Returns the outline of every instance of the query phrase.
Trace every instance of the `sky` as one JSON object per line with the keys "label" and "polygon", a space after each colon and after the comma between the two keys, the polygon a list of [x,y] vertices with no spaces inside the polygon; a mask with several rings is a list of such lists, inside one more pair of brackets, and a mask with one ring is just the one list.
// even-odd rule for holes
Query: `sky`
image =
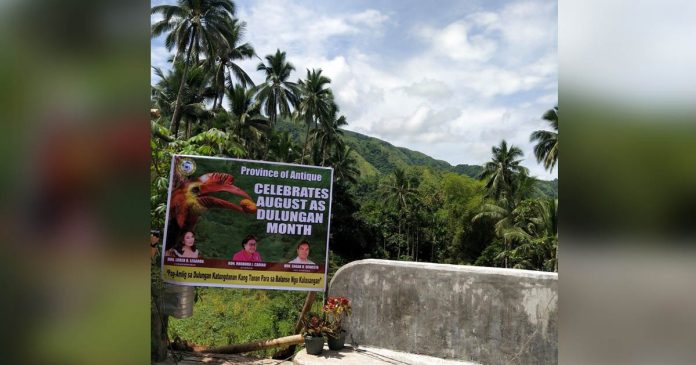
{"label": "sky", "polygon": [[[540,116],[558,103],[557,1],[484,1],[440,0],[436,2],[412,1],[317,1],[257,0],[235,2],[238,18],[246,23],[245,41],[251,43],[261,58],[280,49],[296,68],[290,79],[296,80],[305,77],[308,69],[319,69],[330,79],[336,102],[348,122],[346,129],[384,140],[394,145],[418,151],[451,164],[483,164],[491,159],[491,148],[504,140],[521,148],[524,153],[523,165],[529,169],[531,175],[545,180],[558,177],[558,166],[550,173],[536,162],[529,136],[535,130],[551,128]],[[166,60],[170,55],[161,37],[151,40],[153,66],[168,68]],[[255,70],[259,59],[239,62],[256,83],[263,82],[263,74]],[[153,0],[152,6],[173,1]]]}

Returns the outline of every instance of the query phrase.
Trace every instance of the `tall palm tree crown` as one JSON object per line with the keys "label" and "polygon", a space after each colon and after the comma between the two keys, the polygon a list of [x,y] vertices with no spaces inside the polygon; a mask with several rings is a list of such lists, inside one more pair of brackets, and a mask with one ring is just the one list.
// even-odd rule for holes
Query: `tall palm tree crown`
{"label": "tall palm tree crown", "polygon": [[346,116],[338,116],[338,105],[333,104],[329,115],[321,119],[319,128],[315,129],[314,134],[314,141],[319,145],[321,153],[321,158],[320,165],[324,166],[327,159],[331,154],[331,150],[343,144],[342,136],[344,132],[339,128],[348,124],[345,117]]}
{"label": "tall palm tree crown", "polygon": [[558,160],[559,147],[558,144],[558,105],[553,108],[545,112],[542,117],[544,120],[548,121],[555,132],[543,130],[539,130],[532,133],[530,138],[531,142],[538,141],[534,148],[535,155],[538,162],[543,162],[545,169],[552,171]]}
{"label": "tall palm tree crown", "polygon": [[171,129],[175,138],[177,134],[181,117],[181,95],[188,70],[192,62],[192,55],[197,61],[199,54],[206,54],[210,57],[214,57],[219,46],[228,47],[227,39],[232,35],[232,21],[236,7],[231,0],[178,0],[176,5],[161,5],[151,8],[151,14],[159,14],[163,16],[162,20],[152,25],[152,37],[156,37],[166,33],[165,45],[169,51],[176,47],[175,60],[180,58],[185,54],[183,58],[184,68],[182,80],[172,114]]}
{"label": "tall palm tree crown", "polygon": [[357,162],[352,156],[353,151],[351,147],[346,147],[345,144],[337,144],[329,162],[334,170],[334,175],[337,183],[347,182],[350,183],[357,183],[357,178],[360,174],[360,170],[356,166]]}
{"label": "tall palm tree crown", "polygon": [[487,180],[486,187],[488,191],[488,195],[496,199],[500,199],[504,195],[509,198],[514,195],[516,176],[520,174],[527,175],[529,170],[521,165],[521,159],[517,158],[524,156],[520,148],[511,145],[509,148],[506,141],[502,140],[499,146],[492,147],[492,152],[493,156],[492,160],[486,163],[480,177]]}
{"label": "tall palm tree crown", "polygon": [[261,158],[261,149],[262,138],[269,130],[269,122],[267,117],[263,116],[260,112],[260,105],[253,99],[254,89],[246,89],[241,85],[234,85],[225,90],[229,100],[230,120],[234,134],[240,138],[240,143],[244,145],[249,153],[249,157],[256,158]]}
{"label": "tall palm tree crown", "polygon": [[177,91],[182,83],[186,86],[181,90],[179,99],[181,112],[180,111],[181,119],[187,124],[184,135],[187,139],[191,134],[191,128],[196,122],[200,122],[210,117],[210,113],[206,109],[203,102],[212,95],[212,91],[209,87],[210,81],[210,75],[203,65],[192,65],[183,80],[183,71],[185,66],[180,62],[176,61],[173,65],[173,68],[165,75],[161,69],[153,67],[155,73],[160,79],[157,84],[153,87],[153,100],[161,112],[166,115],[170,115],[173,107],[178,96]]}
{"label": "tall palm tree crown", "polygon": [[306,124],[306,133],[303,151],[303,163],[309,138],[310,127],[316,128],[318,121],[329,117],[333,103],[333,96],[331,90],[327,87],[331,81],[328,77],[322,76],[322,69],[310,71],[308,68],[306,79],[298,82],[300,94],[300,102],[298,108],[298,113]]}
{"label": "tall palm tree crown", "polygon": [[213,105],[214,109],[222,106],[222,101],[225,90],[225,86],[226,80],[230,88],[234,77],[243,87],[248,85],[255,86],[249,75],[234,61],[238,60],[249,59],[255,56],[255,52],[251,44],[247,43],[240,44],[244,34],[246,24],[235,19],[231,20],[231,33],[226,36],[227,47],[221,47],[217,52],[217,57],[211,57],[210,60],[214,69],[214,84],[215,88],[218,93]]}
{"label": "tall palm tree crown", "polygon": [[265,82],[257,87],[257,92],[256,96],[270,120],[271,127],[275,126],[278,114],[287,116],[297,104],[297,85],[293,82],[288,81],[291,73],[295,68],[291,63],[286,61],[286,53],[278,50],[274,55],[268,55],[265,57],[267,64],[261,63],[257,66],[257,70],[265,72]]}
{"label": "tall palm tree crown", "polygon": [[[417,189],[413,187],[411,181],[406,174],[404,170],[398,168],[394,170],[389,182],[386,183],[385,188],[385,197],[387,202],[394,204],[399,214],[398,225],[398,235],[401,236],[403,223],[406,221],[411,213],[412,203],[418,198],[417,193]],[[401,242],[397,246],[397,258],[401,257]],[[406,240],[407,250],[409,245],[408,234]]]}
{"label": "tall palm tree crown", "polygon": [[396,168],[393,172],[391,180],[386,186],[386,197],[388,201],[394,202],[398,209],[407,210],[409,209],[410,204],[416,195],[416,189],[412,187],[411,182],[406,175],[405,170]]}

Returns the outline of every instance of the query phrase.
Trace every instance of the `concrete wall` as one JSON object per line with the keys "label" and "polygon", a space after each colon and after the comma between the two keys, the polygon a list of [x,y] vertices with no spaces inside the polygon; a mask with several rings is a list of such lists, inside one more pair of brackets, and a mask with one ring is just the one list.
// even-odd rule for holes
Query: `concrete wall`
{"label": "concrete wall", "polygon": [[557,321],[558,317],[557,274],[523,270],[378,260],[369,259],[353,262],[341,268],[330,282],[330,296],[346,296],[352,300],[353,314],[347,321],[347,343],[384,348],[445,358],[466,360],[487,364],[557,364],[558,338]]}

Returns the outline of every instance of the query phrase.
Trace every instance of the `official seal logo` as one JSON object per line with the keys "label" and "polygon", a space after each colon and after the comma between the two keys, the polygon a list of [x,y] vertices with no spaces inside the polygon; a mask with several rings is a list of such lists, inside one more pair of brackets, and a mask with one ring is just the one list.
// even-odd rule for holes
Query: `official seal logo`
{"label": "official seal logo", "polygon": [[191,159],[182,159],[179,163],[177,167],[179,173],[185,176],[189,176],[195,172],[196,168],[196,162]]}

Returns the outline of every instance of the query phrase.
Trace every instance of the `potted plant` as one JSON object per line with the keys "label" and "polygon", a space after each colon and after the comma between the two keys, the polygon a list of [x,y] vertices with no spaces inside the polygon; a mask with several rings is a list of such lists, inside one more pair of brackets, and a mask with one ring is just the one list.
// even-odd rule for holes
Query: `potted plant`
{"label": "potted plant", "polygon": [[322,309],[327,319],[327,325],[328,329],[327,334],[327,340],[330,350],[339,350],[344,348],[346,332],[342,327],[344,319],[350,315],[352,311],[351,303],[349,299],[344,297],[329,297]]}
{"label": "potted plant", "polygon": [[305,343],[307,353],[313,355],[317,355],[322,353],[324,344],[324,334],[328,332],[329,330],[325,319],[316,314],[310,313],[302,319],[303,328],[302,333]]}

